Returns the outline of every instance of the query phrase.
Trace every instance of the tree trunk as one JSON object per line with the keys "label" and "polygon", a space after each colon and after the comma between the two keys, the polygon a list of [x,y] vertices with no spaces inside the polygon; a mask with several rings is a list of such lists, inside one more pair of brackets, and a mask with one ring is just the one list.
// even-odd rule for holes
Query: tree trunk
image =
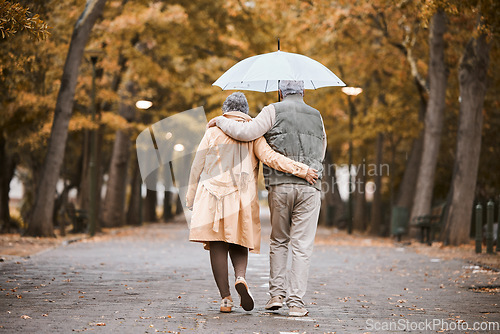
{"label": "tree trunk", "polygon": [[[99,128],[97,134],[97,157],[96,164],[98,180],[98,186],[97,184],[98,194],[98,200],[96,204],[96,217],[101,217],[102,190],[103,188],[103,176],[105,168],[103,158],[102,150],[104,139],[105,125],[100,122],[101,117],[100,110],[106,111],[110,111],[112,107],[112,102],[106,101],[101,104],[99,109],[97,111],[99,115],[98,117],[99,121]],[[111,90],[118,93],[123,75],[127,69],[127,58],[120,53],[118,60],[118,63],[120,70],[116,72],[111,83]],[[101,227],[100,219],[96,219],[96,232],[100,231]],[[89,197],[87,194],[87,200]]]}
{"label": "tree trunk", "polygon": [[149,189],[147,189],[147,192],[145,200],[144,213],[144,220],[147,222],[156,222],[157,220],[156,208],[157,206],[157,192]]}
{"label": "tree trunk", "polygon": [[178,215],[183,213],[183,209],[181,200],[181,196],[180,193],[177,193],[176,198],[177,198],[176,203],[176,207],[175,214]]}
{"label": "tree trunk", "polygon": [[79,209],[88,211],[90,203],[89,202],[89,193],[90,189],[89,178],[89,161],[90,133],[88,130],[84,130],[83,137],[82,150],[83,148],[82,157],[81,173],[79,189],[77,199],[78,207]]}
{"label": "tree trunk", "polygon": [[335,166],[332,162],[331,155],[329,151],[327,150],[323,164],[324,169],[322,180],[322,190],[323,198],[321,202],[321,207],[319,219],[319,224],[329,226],[333,226],[333,196],[335,177],[336,169],[335,171]]}
{"label": "tree trunk", "polygon": [[[127,181],[128,163],[130,155],[131,145],[131,140],[129,136],[129,131],[119,129],[116,133],[112,152],[112,156],[108,173],[109,176],[107,184],[106,194],[102,211],[101,220],[102,226],[111,227],[120,226],[124,224],[125,213],[124,209]],[[133,96],[134,90],[134,83],[130,81],[125,84],[125,91],[121,98],[121,102],[119,108],[119,113],[129,122],[133,120],[135,113],[134,106],[130,104],[130,100],[129,96]]]}
{"label": "tree trunk", "polygon": [[373,200],[372,205],[370,226],[369,233],[374,235],[378,235],[381,233],[382,219],[382,192],[381,194],[382,181],[381,183],[382,177],[380,171],[383,161],[383,149],[384,135],[380,132],[377,137],[376,148],[376,164],[377,168],[376,173],[374,179],[375,187],[375,191],[373,195]]}
{"label": "tree trunk", "polygon": [[12,232],[18,228],[18,226],[14,226],[10,217],[10,213],[9,202],[10,183],[14,175],[16,166],[16,162],[14,158],[7,152],[6,147],[7,144],[2,132],[0,132],[0,161],[2,161],[0,164],[0,232],[4,233]]}
{"label": "tree trunk", "polygon": [[331,152],[327,149],[325,160],[325,167],[323,175],[323,187],[327,190],[324,201],[327,205],[327,220],[326,222],[328,226],[335,226],[339,228],[346,228],[347,226],[346,208],[345,204],[341,198],[337,182],[336,171],[336,166],[333,162],[333,157]]}
{"label": "tree trunk", "polygon": [[165,191],[164,193],[163,212],[163,220],[166,222],[173,217],[172,210],[172,204],[173,196],[174,194],[170,191]]}
{"label": "tree trunk", "polygon": [[[418,175],[418,171],[421,161],[423,146],[423,131],[420,131],[418,137],[413,140],[409,156],[407,160],[402,180],[397,194],[395,206],[406,208],[410,214],[413,206],[413,201],[415,196],[416,186]],[[427,106],[427,102],[424,93],[424,89],[416,79],[415,81],[420,97],[419,121],[423,121]],[[418,230],[417,228],[412,228],[410,223],[408,220],[407,233],[412,237],[416,237]]]}
{"label": "tree trunk", "polygon": [[132,175],[131,180],[131,190],[129,199],[129,203],[127,213],[127,224],[137,226],[142,224],[142,210],[141,203],[142,199],[141,192],[141,185],[142,185],[139,168],[138,164],[137,159],[134,159],[134,163]]}
{"label": "tree trunk", "polygon": [[415,138],[412,144],[409,157],[406,165],[404,173],[403,178],[400,185],[399,190],[396,201],[396,206],[404,207],[407,208],[410,213],[411,211],[416,188],[416,184],[418,173],[418,167],[420,166],[420,162],[423,148],[423,137],[421,133],[419,137]]}
{"label": "tree trunk", "polygon": [[434,15],[431,22],[430,36],[429,79],[430,86],[429,99],[425,116],[424,127],[424,137],[423,150],[419,169],[414,202],[410,218],[430,214],[432,202],[435,174],[439,153],[444,114],[447,79],[447,71],[444,59],[444,53],[445,45],[443,36],[446,31],[446,16],[443,10],[439,9]]}
{"label": "tree trunk", "polygon": [[360,232],[364,232],[366,228],[366,193],[365,189],[366,183],[366,176],[363,170],[362,172],[360,167],[356,176],[356,190],[354,194],[354,206],[353,225],[353,229]]}
{"label": "tree trunk", "polygon": [[333,202],[333,226],[336,226],[340,228],[345,228],[347,225],[347,220],[345,216],[346,208],[344,202],[341,197],[337,182],[337,179],[335,175],[335,182],[333,188],[332,198]]}
{"label": "tree trunk", "polygon": [[118,131],[115,136],[115,140],[113,148],[111,161],[109,171],[109,176],[106,189],[106,193],[102,209],[101,222],[103,227],[114,227],[123,225],[124,221],[124,210],[127,180],[127,169],[131,143],[128,134],[123,131]]}
{"label": "tree trunk", "polygon": [[56,186],[59,176],[64,155],[68,133],[68,125],[73,109],[74,98],[78,75],[78,71],[83,55],[84,49],[92,29],[97,19],[103,10],[106,0],[88,0],[85,8],[75,25],[64,67],[60,88],[56,104],[54,118],[47,152],[42,169],[42,173],[35,197],[35,201],[32,212],[29,217],[27,235],[36,236],[54,236],[52,220],[54,203],[54,199],[56,192]]}
{"label": "tree trunk", "polygon": [[54,211],[53,222],[54,226],[58,226],[60,231],[60,236],[65,236],[66,232],[65,225],[66,225],[65,214],[67,209],[68,203],[68,196],[70,188],[69,184],[64,182],[62,193],[56,198],[54,206]]}
{"label": "tree trunk", "polygon": [[486,35],[481,34],[477,39],[473,37],[468,43],[463,54],[459,68],[459,80],[461,101],[457,139],[457,147],[451,188],[449,197],[451,201],[442,238],[446,244],[457,245],[468,243],[476,184],[480,153],[483,121],[483,105],[487,87],[486,82],[489,63],[489,51],[490,47]]}
{"label": "tree trunk", "polygon": [[[96,217],[100,217],[100,211],[103,200],[102,192],[104,179],[103,178],[104,170],[103,153],[103,149],[102,151],[104,140],[105,126],[101,123],[99,117],[99,127],[97,131],[97,149],[96,158],[97,190],[96,213]],[[97,232],[101,231],[101,227],[100,220],[96,218],[96,224],[95,231]]]}

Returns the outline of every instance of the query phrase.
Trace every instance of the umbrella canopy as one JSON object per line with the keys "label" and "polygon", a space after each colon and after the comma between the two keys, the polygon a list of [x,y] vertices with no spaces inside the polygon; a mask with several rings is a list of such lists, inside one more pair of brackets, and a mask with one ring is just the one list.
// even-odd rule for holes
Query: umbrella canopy
{"label": "umbrella canopy", "polygon": [[212,84],[220,87],[224,90],[246,90],[263,92],[278,91],[278,80],[303,80],[305,89],[315,89],[330,86],[345,86],[345,83],[340,80],[335,74],[326,67],[317,61],[303,55],[279,51],[255,56],[244,59],[233,66]]}

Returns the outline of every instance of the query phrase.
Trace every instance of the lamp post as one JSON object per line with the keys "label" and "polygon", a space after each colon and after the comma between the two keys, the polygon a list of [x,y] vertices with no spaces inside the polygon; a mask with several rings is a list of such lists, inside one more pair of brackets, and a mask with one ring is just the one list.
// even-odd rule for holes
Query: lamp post
{"label": "lamp post", "polygon": [[[151,101],[147,100],[138,100],[135,105],[137,109],[145,110],[149,109],[153,104]],[[139,214],[138,212],[139,218],[139,224],[142,224],[143,212],[143,207],[142,188],[142,182],[139,187],[140,196],[139,197]]]}
{"label": "lamp post", "polygon": [[348,96],[349,112],[349,138],[348,161],[348,167],[349,179],[348,184],[349,188],[348,205],[348,234],[352,234],[352,228],[353,224],[352,220],[353,214],[353,207],[352,198],[353,188],[353,184],[351,176],[352,158],[352,154],[353,146],[352,142],[353,124],[353,115],[355,112],[355,108],[354,104],[351,99],[351,96],[356,96],[360,94],[363,90],[359,87],[344,87],[340,90]]}
{"label": "lamp post", "polygon": [[[97,153],[97,142],[96,137],[97,133],[95,129],[91,129],[91,141],[89,165],[90,177],[89,206],[89,226],[88,231],[90,236],[94,236],[96,231],[97,222],[97,199],[98,195],[97,190],[97,171],[96,167]],[[103,52],[99,50],[88,50],[84,52],[89,55],[92,68],[92,77],[91,100],[90,113],[91,111],[91,120],[93,124],[95,122],[96,114],[96,66],[99,56],[103,54]]]}

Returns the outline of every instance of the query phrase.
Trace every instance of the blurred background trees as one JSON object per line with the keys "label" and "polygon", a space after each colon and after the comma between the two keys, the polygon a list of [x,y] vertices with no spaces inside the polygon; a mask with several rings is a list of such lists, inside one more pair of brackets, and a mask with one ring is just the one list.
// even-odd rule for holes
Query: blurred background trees
{"label": "blurred background trees", "polygon": [[[148,191],[142,197],[134,145],[137,134],[153,123],[178,112],[203,105],[208,118],[220,114],[220,106],[229,93],[211,85],[222,73],[239,60],[256,54],[275,51],[280,37],[282,51],[302,53],[319,61],[334,71],[347,85],[362,88],[362,94],[349,97],[336,87],[306,92],[305,101],[322,112],[328,137],[326,186],[321,216],[322,223],[374,235],[390,235],[391,208],[402,207],[414,216],[428,214],[435,204],[447,202],[447,223],[441,236],[446,243],[459,244],[469,241],[473,203],[500,195],[499,155],[500,103],[499,27],[500,7],[495,0],[473,1],[438,0],[422,2],[386,0],[366,1],[279,1],[261,0],[191,1],[107,0],[85,43],[86,50],[99,50],[96,65],[96,121],[91,121],[92,65],[89,54],[82,52],[73,97],[60,97],[68,82],[64,74],[76,21],[98,1],[51,1],[0,1],[0,18],[16,15],[35,22],[31,33],[1,23],[0,76],[2,112],[0,116],[0,222],[2,231],[26,231],[33,235],[52,235],[54,226],[61,227],[89,211],[89,168],[91,132],[95,130],[97,143],[96,164],[100,197],[96,204],[99,226],[111,227],[171,217],[178,202],[171,188],[161,194]],[[253,116],[265,105],[276,101],[276,93],[246,92]],[[352,143],[353,221],[349,222],[346,187],[349,143]],[[53,140],[56,119],[61,112],[58,96],[66,102],[67,138]],[[13,213],[9,209],[9,185],[14,177],[22,182],[25,191],[21,203],[12,203]],[[46,167],[51,147],[65,153],[52,160],[60,163],[60,168]],[[134,102],[142,99],[153,101],[153,107],[147,110],[137,109]],[[56,176],[47,188],[47,168]],[[18,9],[19,14],[6,11],[8,7]]]}

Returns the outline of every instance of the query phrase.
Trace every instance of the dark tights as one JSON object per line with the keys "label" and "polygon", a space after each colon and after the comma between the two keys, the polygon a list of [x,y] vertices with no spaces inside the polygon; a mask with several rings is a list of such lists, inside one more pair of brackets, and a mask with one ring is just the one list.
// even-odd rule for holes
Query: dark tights
{"label": "dark tights", "polygon": [[229,282],[228,277],[228,253],[229,253],[236,277],[245,277],[248,258],[248,248],[239,245],[218,241],[210,241],[210,257],[213,274],[222,299],[223,298],[230,296]]}

